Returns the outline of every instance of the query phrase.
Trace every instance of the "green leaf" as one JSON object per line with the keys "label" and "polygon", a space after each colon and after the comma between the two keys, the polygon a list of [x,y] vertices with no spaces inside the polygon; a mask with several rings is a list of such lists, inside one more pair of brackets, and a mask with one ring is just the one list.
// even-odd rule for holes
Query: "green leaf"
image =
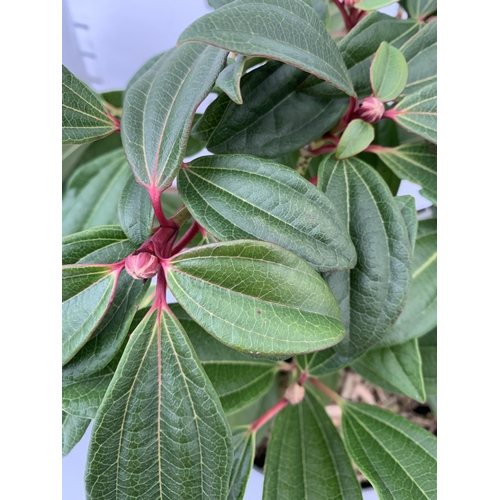
{"label": "green leaf", "polygon": [[359,10],[370,11],[379,9],[385,7],[394,3],[394,0],[361,0],[355,4],[355,8]]}
{"label": "green leaf", "polygon": [[311,76],[292,66],[271,61],[243,76],[241,82],[242,105],[232,102],[227,95],[223,94],[210,104],[202,117],[193,129],[193,137],[207,142],[207,149],[216,154],[245,153],[262,156],[273,157],[296,150],[321,136],[338,122],[347,109],[347,99],[334,99],[326,100],[301,93],[301,87]]}
{"label": "green leaf", "polygon": [[319,350],[338,343],[345,333],[337,303],[325,282],[308,264],[291,252],[273,244],[248,240],[211,244],[185,251],[169,260],[165,268],[170,289],[178,301],[190,316],[211,334],[223,343],[235,349],[258,355],[283,356]]}
{"label": "green leaf", "polygon": [[403,95],[407,95],[415,92],[421,89],[427,85],[435,82],[437,78],[437,19],[427,24],[401,47],[401,51],[405,57],[408,64],[408,80]]}
{"label": "green leaf", "polygon": [[400,416],[379,408],[359,403],[350,403],[342,401],[342,431],[347,451],[357,466],[374,487],[380,500],[435,500],[437,496],[437,442],[435,436]]}
{"label": "green leaf", "polygon": [[[350,78],[359,97],[365,97],[372,93],[370,82],[370,68],[372,59],[381,43],[385,41],[394,47],[399,48],[419,30],[419,24],[414,20],[402,20],[377,12],[372,12],[358,23],[339,43],[339,49],[347,68]],[[327,98],[340,97],[340,92],[327,83],[316,78],[312,77],[301,87],[301,91],[310,95]]]}
{"label": "green leaf", "polygon": [[91,263],[99,263],[101,264],[118,262],[137,249],[137,246],[130,241],[119,226],[100,226],[67,236],[62,239],[62,264]]}
{"label": "green leaf", "polygon": [[362,499],[361,490],[348,456],[337,430],[323,408],[313,396],[306,392],[304,400],[298,405],[288,406],[277,415],[272,431],[266,458],[263,500],[303,500],[307,498],[318,500],[345,499],[354,500]]}
{"label": "green leaf", "polygon": [[356,155],[361,152],[369,146],[373,140],[375,135],[374,129],[372,125],[360,119],[356,119],[351,121],[342,135],[335,153],[335,158],[338,160],[342,160]]}
{"label": "green leaf", "polygon": [[374,57],[370,70],[370,79],[374,95],[384,102],[392,101],[398,97],[406,86],[408,75],[408,68],[406,60],[403,54],[397,49],[386,42],[382,42]]}
{"label": "green leaf", "polygon": [[418,225],[415,198],[410,195],[404,195],[395,197],[395,201],[403,216],[405,222],[412,251],[413,253],[414,249],[417,235],[417,229]]}
{"label": "green leaf", "polygon": [[233,429],[233,439],[234,457],[229,487],[230,491],[227,500],[243,500],[246,488],[253,464],[255,449],[255,434],[247,432],[249,428],[248,426],[238,427]]}
{"label": "green leaf", "polygon": [[118,217],[122,228],[124,232],[130,239],[130,240],[138,245],[142,244],[150,235],[153,222],[154,213],[148,192],[145,188],[136,182],[134,177],[130,176],[122,192],[118,207]]}
{"label": "green leaf", "polygon": [[378,174],[368,165],[357,158],[336,162],[331,154],[320,166],[318,185],[330,199],[335,201],[347,224],[358,255],[358,263],[353,270],[326,274],[325,279],[339,302],[347,332],[345,339],[333,349],[316,354],[309,362],[309,373],[315,376],[328,373],[348,364],[379,342],[389,327],[395,322],[403,307],[410,282],[411,250],[405,222],[390,191]]}
{"label": "green leaf", "polygon": [[95,373],[84,379],[67,383],[63,383],[62,394],[62,409],[71,415],[93,419],[103,399],[107,389],[114,375],[114,371],[108,367],[105,368]]}
{"label": "green leaf", "polygon": [[437,206],[437,156],[435,146],[420,142],[404,144],[394,148],[376,148],[375,152],[379,157],[398,177],[420,185],[425,191],[426,197]]}
{"label": "green leaf", "polygon": [[329,0],[302,0],[307,4],[311,6],[316,12],[318,16],[322,21],[328,29],[329,25],[329,10],[328,8],[329,4]]}
{"label": "green leaf", "polygon": [[123,499],[139,497],[143,499],[174,498],[197,498],[207,500],[223,500],[227,498],[232,459],[231,433],[216,394],[193,351],[182,327],[174,317],[164,311],[151,311],[137,327],[128,343],[94,423],[89,450],[86,479],[87,493],[90,498],[104,498],[110,496]]}
{"label": "green leaf", "polygon": [[395,107],[394,120],[402,127],[406,130],[419,136],[433,143],[437,144],[437,84],[433,83],[406,97]]}
{"label": "green leaf", "polygon": [[356,253],[348,234],[344,221],[339,216],[335,205],[313,185],[294,171],[284,166],[255,157],[242,155],[203,156],[195,160],[179,172],[178,185],[179,191],[191,213],[202,226],[219,240],[254,239],[275,243],[297,254],[317,270],[322,271],[355,267]]}
{"label": "green leaf", "polygon": [[263,359],[257,359],[227,347],[206,332],[177,304],[170,304],[169,306],[185,330],[205,371],[213,384],[226,414],[234,413],[242,408],[251,404],[270,389],[277,371],[277,363]]}
{"label": "green leaf", "polygon": [[421,19],[427,16],[437,10],[437,0],[406,0],[405,7],[409,15],[414,18]]}
{"label": "green leaf", "polygon": [[[128,330],[136,310],[148,289],[148,285],[123,273],[118,282],[112,304],[94,332],[91,338],[63,369],[63,380],[68,381],[81,380],[102,369],[109,364],[123,344]],[[63,264],[102,264],[116,262],[122,260],[137,248],[126,236],[118,226],[105,226],[92,229],[63,238]]]}
{"label": "green leaf", "polygon": [[[205,141],[201,141],[195,138],[191,135],[188,140],[188,141],[185,153],[185,157],[189,157],[193,156],[201,151],[206,146]],[[201,114],[196,113],[193,120],[192,127],[194,128],[199,119],[203,116]]]}
{"label": "green leaf", "polygon": [[242,55],[264,57],[281,61],[313,74],[351,96],[355,96],[346,68],[336,44],[329,35],[314,9],[301,0],[237,0],[217,10],[204,16],[193,23],[182,33],[178,43],[197,41],[216,46]]}
{"label": "green leaf", "polygon": [[225,5],[234,1],[235,0],[207,0],[208,3],[212,8],[217,9]]}
{"label": "green leaf", "polygon": [[426,401],[426,396],[422,371],[422,362],[416,338],[404,343],[393,346],[372,349],[350,366],[365,379],[391,393],[402,394],[422,403]]}
{"label": "green leaf", "polygon": [[137,181],[147,187],[162,190],[171,184],[184,157],[192,121],[196,109],[209,93],[224,64],[227,54],[223,51],[200,44],[188,44],[171,50],[164,54],[126,91],[123,111],[122,130],[123,143],[126,155]]}
{"label": "green leaf", "polygon": [[380,345],[393,345],[403,343],[410,339],[422,336],[437,325],[437,224],[435,219],[419,221],[419,227],[425,228],[425,234],[418,234],[415,246],[412,263],[412,280],[404,310],[390,330],[384,336]]}
{"label": "green leaf", "polygon": [[427,394],[427,401],[434,414],[437,414],[437,329],[435,328],[428,333],[418,339],[419,348],[422,359],[422,366],[425,389]]}
{"label": "green leaf", "polygon": [[83,347],[109,308],[114,292],[118,277],[112,267],[100,266],[73,265],[75,266],[64,266],[62,273],[62,305],[63,313],[62,324],[63,328],[62,335],[63,346],[62,357],[63,366]]}
{"label": "green leaf", "polygon": [[87,143],[106,136],[117,130],[118,128],[114,120],[107,112],[102,102],[99,98],[88,86],[78,79],[63,65],[62,68],[62,144],[72,144]]}
{"label": "green leaf", "polygon": [[119,280],[113,302],[108,311],[95,330],[92,336],[63,369],[63,380],[70,381],[82,380],[105,368],[114,358],[126,339],[127,334],[135,313],[140,303],[148,289],[148,285],[123,273]]}
{"label": "green leaf", "polygon": [[106,102],[107,103],[116,108],[120,109],[122,108],[124,91],[122,90],[116,90],[112,91],[102,92],[101,96]]}
{"label": "green leaf", "polygon": [[100,156],[78,168],[68,180],[62,203],[63,215],[62,227],[64,235],[75,233],[96,226],[118,224],[118,218],[117,207],[124,187],[131,173],[122,149],[117,149]]}
{"label": "green leaf", "polygon": [[245,69],[245,56],[237,55],[234,61],[227,66],[219,75],[215,85],[229,97],[234,102],[238,104],[243,104],[243,99],[241,95],[240,85],[240,81]]}
{"label": "green leaf", "polygon": [[64,182],[66,179],[73,171],[79,163],[81,158],[89,144],[80,144],[76,145],[62,145],[62,181]]}
{"label": "green leaf", "polygon": [[62,455],[63,457],[69,454],[70,452],[82,438],[91,422],[91,419],[84,418],[68,414],[63,409],[62,414]]}

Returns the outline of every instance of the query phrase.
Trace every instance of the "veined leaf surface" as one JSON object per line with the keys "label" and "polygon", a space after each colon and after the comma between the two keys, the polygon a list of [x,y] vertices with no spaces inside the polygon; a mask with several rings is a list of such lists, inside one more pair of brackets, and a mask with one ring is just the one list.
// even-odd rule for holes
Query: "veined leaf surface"
{"label": "veined leaf surface", "polygon": [[205,374],[180,324],[170,313],[153,310],[138,326],[127,345],[109,389],[96,417],[91,436],[86,477],[87,495],[91,498],[113,497],[119,499],[138,498],[156,500],[160,498],[184,498],[204,500],[226,500],[232,463],[231,433],[214,389]]}
{"label": "veined leaf surface", "polygon": [[233,438],[234,456],[230,482],[230,492],[227,500],[243,500],[246,488],[253,464],[255,449],[255,433],[247,433],[249,426],[241,426],[233,429]]}
{"label": "veined leaf surface", "polygon": [[70,415],[62,409],[62,455],[63,457],[69,454],[70,452],[82,438],[91,422],[91,419]]}
{"label": "veined leaf surface", "polygon": [[346,68],[339,51],[314,9],[301,0],[237,0],[204,16],[193,23],[184,31],[179,39],[179,43],[196,41],[205,43],[247,56],[259,56],[278,60],[297,67],[318,77],[351,96],[355,96]]}
{"label": "veined leaf surface", "polygon": [[360,119],[356,119],[350,122],[343,134],[335,152],[335,158],[338,160],[342,160],[357,155],[370,145],[375,136],[374,127],[370,124]]}
{"label": "veined leaf surface", "polygon": [[179,191],[191,213],[202,226],[219,240],[250,239],[269,241],[292,251],[305,260],[318,271],[352,268],[356,262],[356,254],[344,222],[337,213],[337,208],[322,192],[294,171],[284,166],[252,156],[240,155],[215,155],[197,158],[179,173],[178,185]]}
{"label": "veined leaf surface", "polygon": [[291,252],[273,244],[248,240],[238,240],[232,242],[216,243],[188,250],[170,259],[165,266],[169,287],[177,300],[192,318],[224,344],[247,353],[266,356],[285,356],[323,349],[339,342],[346,331],[341,322],[340,310],[334,297],[324,280],[304,261]]}
{"label": "veined leaf surface", "polygon": [[125,153],[138,182],[147,187],[162,190],[170,185],[175,177],[184,157],[195,110],[208,94],[224,64],[227,53],[218,49],[194,43],[175,48],[162,55],[126,92],[123,111],[122,136]]}
{"label": "veined leaf surface", "polygon": [[386,42],[382,42],[374,57],[370,70],[370,79],[374,95],[384,102],[392,101],[398,97],[406,86],[408,75],[408,66],[404,55],[396,48],[390,45]]}

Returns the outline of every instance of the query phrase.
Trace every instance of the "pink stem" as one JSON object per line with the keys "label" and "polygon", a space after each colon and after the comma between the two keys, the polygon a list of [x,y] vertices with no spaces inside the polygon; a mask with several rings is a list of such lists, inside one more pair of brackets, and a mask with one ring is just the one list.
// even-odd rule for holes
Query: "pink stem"
{"label": "pink stem", "polygon": [[160,267],[157,276],[156,293],[152,308],[153,309],[157,308],[160,312],[162,308],[163,309],[167,309],[166,298],[167,283],[165,273],[162,267]]}
{"label": "pink stem", "polygon": [[161,193],[156,186],[147,187],[150,197],[151,201],[154,211],[156,217],[161,226],[170,227],[171,225],[165,216],[161,204]]}
{"label": "pink stem", "polygon": [[116,132],[120,132],[121,128],[121,124],[120,120],[119,120],[115,117],[109,113],[107,113],[107,115],[113,122],[116,127],[115,133]]}
{"label": "pink stem", "polygon": [[266,412],[260,417],[252,423],[248,432],[253,433],[257,432],[261,427],[288,405],[288,400],[284,398]]}
{"label": "pink stem", "polygon": [[310,151],[314,155],[318,155],[330,152],[336,149],[337,145],[326,145],[319,148]]}
{"label": "pink stem", "polygon": [[313,377],[311,377],[307,380],[315,386],[331,399],[333,401],[338,404],[339,402],[339,396],[332,390],[320,381]]}
{"label": "pink stem", "polygon": [[175,255],[188,245],[195,237],[199,231],[199,225],[195,220],[190,227],[173,248],[171,255]]}
{"label": "pink stem", "polygon": [[387,149],[387,148],[384,147],[379,145],[370,145],[364,150],[363,151],[363,152],[370,153],[375,153],[383,151]]}
{"label": "pink stem", "polygon": [[399,114],[401,114],[401,112],[396,110],[395,107],[384,112],[383,118],[395,119],[395,117]]}

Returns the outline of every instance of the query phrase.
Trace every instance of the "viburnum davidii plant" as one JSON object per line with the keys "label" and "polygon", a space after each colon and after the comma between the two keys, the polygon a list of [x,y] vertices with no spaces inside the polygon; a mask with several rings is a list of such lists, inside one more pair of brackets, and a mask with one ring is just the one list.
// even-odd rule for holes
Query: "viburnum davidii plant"
{"label": "viburnum davidii plant", "polygon": [[[401,0],[397,18],[375,11],[392,1],[254,0],[210,0],[214,9],[184,30],[176,46],[144,63],[123,91],[97,95],[63,66],[63,183],[63,456],[69,452],[93,422],[85,479],[88,499],[242,500],[257,450],[264,463],[264,500],[361,500],[359,472],[372,484],[381,500],[436,499],[436,438],[432,433],[393,411],[343,397],[337,386],[343,375],[355,373],[387,393],[404,395],[436,413],[436,219],[418,220],[413,197],[396,195],[402,179],[421,185],[421,194],[436,206],[436,0]],[[210,93],[217,95],[202,115],[195,112]],[[336,427],[324,406],[339,410],[340,425]],[[189,161],[204,148],[210,153]],[[167,289],[176,300],[167,302]]]}

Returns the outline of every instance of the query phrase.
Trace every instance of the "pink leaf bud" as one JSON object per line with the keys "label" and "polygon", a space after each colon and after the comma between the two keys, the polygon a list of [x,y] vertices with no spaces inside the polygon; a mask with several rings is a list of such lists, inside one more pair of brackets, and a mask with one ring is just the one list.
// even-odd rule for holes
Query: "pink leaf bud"
{"label": "pink leaf bud", "polygon": [[384,115],[385,109],[384,105],[382,101],[375,97],[368,97],[361,102],[358,108],[357,113],[358,116],[365,121],[371,123],[375,123],[379,121]]}
{"label": "pink leaf bud", "polygon": [[136,255],[129,255],[125,260],[125,268],[128,274],[135,279],[146,279],[151,278],[157,274],[160,264],[156,256],[147,252],[142,252]]}

